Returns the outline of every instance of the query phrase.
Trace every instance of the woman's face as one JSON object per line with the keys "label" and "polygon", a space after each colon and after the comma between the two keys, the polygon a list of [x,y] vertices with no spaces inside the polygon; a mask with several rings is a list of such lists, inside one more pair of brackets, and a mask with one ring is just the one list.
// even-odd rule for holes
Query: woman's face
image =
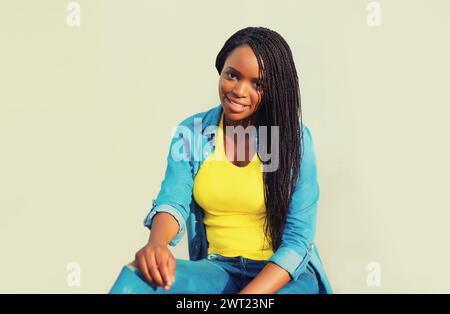
{"label": "woman's face", "polygon": [[257,110],[261,102],[262,94],[261,83],[259,79],[259,66],[255,55],[252,49],[247,44],[236,48],[228,55],[221,73],[219,81],[219,94],[225,117],[228,122],[233,123],[233,122],[240,123],[244,120],[252,116]]}

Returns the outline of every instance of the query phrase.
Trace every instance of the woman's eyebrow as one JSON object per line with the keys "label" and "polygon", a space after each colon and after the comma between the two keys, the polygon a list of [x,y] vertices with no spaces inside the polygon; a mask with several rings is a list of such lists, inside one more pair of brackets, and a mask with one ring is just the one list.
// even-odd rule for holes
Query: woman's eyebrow
{"label": "woman's eyebrow", "polygon": [[[228,66],[228,68],[238,73],[238,74],[242,76],[242,72],[241,74],[239,71],[234,68],[230,66]],[[257,77],[256,77],[251,80],[258,81],[259,81],[259,78]]]}

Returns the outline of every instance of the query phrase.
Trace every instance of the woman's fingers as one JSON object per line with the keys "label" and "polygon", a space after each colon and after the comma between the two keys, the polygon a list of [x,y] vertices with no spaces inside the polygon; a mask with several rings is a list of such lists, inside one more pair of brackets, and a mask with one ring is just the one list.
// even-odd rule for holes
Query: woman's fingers
{"label": "woman's fingers", "polygon": [[148,265],[144,255],[143,255],[139,257],[137,261],[137,264],[141,273],[142,273],[144,277],[149,283],[153,285],[153,281],[152,278],[149,273],[148,269]]}
{"label": "woman's fingers", "polygon": [[163,286],[163,281],[160,274],[159,269],[155,256],[155,254],[150,254],[150,256],[148,256],[148,258],[147,262],[150,274],[154,280],[157,285],[162,286]]}
{"label": "woman's fingers", "polygon": [[136,260],[133,260],[133,261],[129,263],[129,265],[135,268],[139,268],[138,264],[137,264]]}
{"label": "woman's fingers", "polygon": [[145,279],[153,286],[160,286],[167,290],[169,290],[175,279],[174,275],[175,271],[176,263],[171,253],[166,247],[158,246],[148,245],[135,254],[135,262]]}
{"label": "woman's fingers", "polygon": [[175,279],[176,262],[175,258],[171,257],[168,261],[168,267],[169,275],[171,282],[171,286],[174,283]]}
{"label": "woman's fingers", "polygon": [[168,263],[168,261],[171,259],[165,259],[167,260],[158,261],[160,273],[164,282],[163,286],[165,290],[171,289],[170,288],[171,282],[169,274]]}

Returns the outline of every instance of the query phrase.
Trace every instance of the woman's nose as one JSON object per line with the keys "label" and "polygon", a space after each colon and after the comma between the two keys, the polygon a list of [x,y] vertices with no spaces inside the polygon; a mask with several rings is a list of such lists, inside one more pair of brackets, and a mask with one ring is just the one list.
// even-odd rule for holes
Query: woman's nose
{"label": "woman's nose", "polygon": [[243,82],[238,82],[235,86],[233,90],[233,92],[236,96],[237,97],[242,98],[240,97],[245,97],[247,93],[247,84]]}

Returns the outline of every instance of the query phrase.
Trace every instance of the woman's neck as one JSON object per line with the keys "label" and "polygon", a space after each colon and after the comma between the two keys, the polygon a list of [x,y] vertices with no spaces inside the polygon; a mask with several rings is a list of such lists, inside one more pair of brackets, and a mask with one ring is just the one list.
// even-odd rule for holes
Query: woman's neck
{"label": "woman's neck", "polygon": [[240,120],[234,120],[226,119],[228,118],[224,115],[223,127],[230,126],[236,127],[237,126],[241,126],[245,128],[251,125],[254,125],[253,120],[253,115],[244,119]]}

